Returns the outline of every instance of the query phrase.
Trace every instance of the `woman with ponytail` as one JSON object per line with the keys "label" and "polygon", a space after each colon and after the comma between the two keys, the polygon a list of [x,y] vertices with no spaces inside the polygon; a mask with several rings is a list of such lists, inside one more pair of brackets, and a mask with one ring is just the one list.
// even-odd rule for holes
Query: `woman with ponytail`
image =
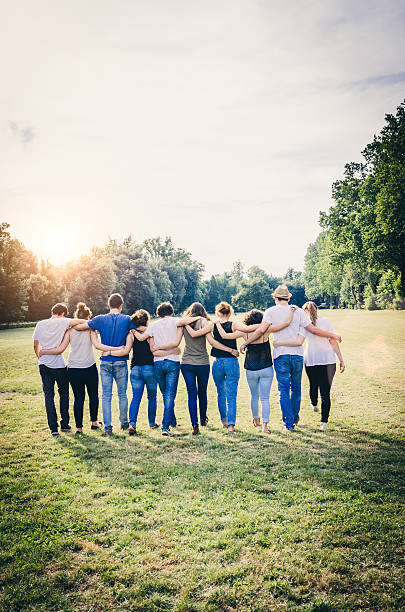
{"label": "woman with ponytail", "polygon": [[[327,425],[331,406],[330,393],[331,388],[336,369],[336,355],[340,363],[340,373],[344,372],[345,366],[340,348],[336,340],[315,335],[302,327],[296,341],[286,342],[274,342],[274,346],[300,346],[306,339],[304,354],[304,360],[305,368],[309,381],[309,392],[311,404],[314,412],[318,412],[318,398],[319,392],[321,397],[321,430],[327,430]],[[318,317],[318,309],[315,303],[311,301],[304,304],[302,308],[309,317],[313,326],[325,331],[334,332],[332,324],[326,317]]]}
{"label": "woman with ponytail", "polygon": [[[89,404],[91,425],[91,429],[98,429],[102,426],[98,421],[98,409],[99,405],[98,384],[98,372],[94,355],[91,333],[95,332],[78,331],[73,328],[66,331],[63,341],[58,348],[41,351],[44,354],[59,354],[64,352],[70,343],[70,352],[68,360],[68,377],[74,396],[74,414],[77,434],[83,434],[83,412],[86,390],[89,398]],[[84,320],[90,320],[92,313],[85,303],[79,302],[73,317]]]}

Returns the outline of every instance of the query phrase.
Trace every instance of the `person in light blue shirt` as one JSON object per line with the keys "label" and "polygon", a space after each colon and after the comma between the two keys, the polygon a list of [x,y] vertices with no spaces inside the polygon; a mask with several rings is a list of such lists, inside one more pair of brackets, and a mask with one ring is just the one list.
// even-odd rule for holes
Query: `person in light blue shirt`
{"label": "person in light blue shirt", "polygon": [[[127,355],[117,357],[110,354],[101,357],[100,370],[100,375],[102,386],[102,406],[104,426],[104,435],[112,435],[112,421],[111,408],[113,381],[116,383],[119,402],[119,417],[122,430],[128,429],[129,425],[128,418],[128,403],[127,394],[128,378]],[[85,324],[75,327],[79,330],[89,329],[93,331],[98,331],[100,335],[102,348],[92,334],[93,345],[100,350],[112,350],[117,347],[121,348],[125,346],[128,332],[133,325],[129,316],[122,314],[123,300],[121,294],[115,293],[108,298],[109,314],[99,315],[90,320]]]}

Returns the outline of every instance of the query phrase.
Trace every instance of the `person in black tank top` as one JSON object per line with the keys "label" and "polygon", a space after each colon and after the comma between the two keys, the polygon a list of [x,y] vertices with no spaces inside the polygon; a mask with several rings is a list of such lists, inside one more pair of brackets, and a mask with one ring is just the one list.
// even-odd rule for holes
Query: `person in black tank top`
{"label": "person in black tank top", "polygon": [[[251,394],[251,407],[254,427],[260,426],[259,407],[259,396],[261,401],[262,409],[263,433],[270,433],[268,426],[270,415],[270,394],[271,386],[274,374],[272,357],[269,340],[269,334],[273,331],[277,331],[289,325],[292,319],[293,312],[291,309],[286,320],[277,326],[270,327],[266,333],[254,343],[248,344],[244,365],[247,380]],[[243,323],[235,322],[233,326],[236,330],[234,333],[225,333],[221,326],[217,325],[217,330],[223,342],[230,341],[239,337],[248,338],[248,334],[256,330],[262,321],[263,316],[263,312],[257,309],[253,309],[245,315]]]}
{"label": "person in black tank top", "polygon": [[[157,382],[154,369],[154,354],[162,356],[178,351],[180,354],[180,349],[164,350],[152,353],[149,341],[145,340],[141,341],[136,338],[133,332],[129,334],[125,348],[109,353],[115,356],[128,355],[132,347],[130,379],[133,395],[129,409],[129,435],[135,435],[139,408],[142,399],[145,386],[147,390],[148,406],[148,418],[149,426],[153,429],[160,427],[156,422],[157,396]],[[146,310],[140,309],[132,315],[131,320],[134,327],[138,332],[143,332],[149,324],[150,320],[150,315]]]}
{"label": "person in black tank top", "polygon": [[237,396],[238,384],[240,376],[239,363],[237,358],[239,355],[235,339],[228,339],[224,340],[220,335],[218,327],[221,327],[224,333],[229,333],[233,331],[233,323],[228,320],[233,313],[233,308],[226,302],[222,302],[216,306],[215,312],[220,321],[215,325],[213,335],[215,340],[223,343],[226,347],[232,351],[231,353],[225,351],[214,347],[210,353],[215,359],[212,368],[212,372],[217,391],[217,396],[218,408],[223,426],[228,428],[228,433],[233,434],[235,431],[235,426],[237,407]]}

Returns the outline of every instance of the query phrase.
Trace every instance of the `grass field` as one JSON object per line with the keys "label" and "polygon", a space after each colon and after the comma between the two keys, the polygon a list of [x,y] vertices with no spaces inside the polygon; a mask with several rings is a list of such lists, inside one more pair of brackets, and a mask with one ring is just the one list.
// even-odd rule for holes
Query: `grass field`
{"label": "grass field", "polygon": [[[209,388],[209,425],[200,436],[191,437],[184,382],[180,379],[176,408],[179,424],[174,438],[168,439],[147,428],[146,406],[143,400],[137,438],[130,438],[119,431],[115,404],[115,435],[109,440],[85,426],[85,437],[64,434],[54,440],[48,432],[37,366],[32,349],[32,329],[0,331],[1,475],[0,610],[13,610],[254,611],[283,610],[405,610],[403,571],[404,499],[404,410],[405,312],[330,311],[329,316],[342,336],[347,371],[335,378],[329,431],[319,432],[319,415],[310,411],[305,373],[300,425],[290,437],[283,433],[276,384],[272,390],[271,435],[265,436],[251,426],[248,390],[243,370],[238,398],[237,436],[228,436],[220,425],[212,379]],[[161,418],[162,405],[159,397],[158,414]]]}

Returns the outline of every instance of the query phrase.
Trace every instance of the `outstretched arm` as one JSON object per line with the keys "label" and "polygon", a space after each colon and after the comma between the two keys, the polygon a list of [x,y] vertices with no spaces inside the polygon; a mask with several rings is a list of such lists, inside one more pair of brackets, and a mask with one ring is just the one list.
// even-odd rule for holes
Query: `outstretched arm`
{"label": "outstretched arm", "polygon": [[343,373],[345,369],[345,363],[344,363],[342,354],[339,346],[336,340],[332,339],[331,338],[330,343],[340,362],[340,372]]}
{"label": "outstretched arm", "polygon": [[287,317],[282,323],[274,324],[270,324],[269,332],[272,333],[282,330],[289,326],[292,320],[296,308],[295,306],[291,306]]}
{"label": "outstretched arm", "polygon": [[[104,345],[104,344],[100,342],[97,332],[93,331],[91,331],[90,335],[92,343],[95,348],[100,351],[110,351],[124,349],[125,347],[123,346],[119,347],[115,347],[108,345]],[[127,338],[128,340],[128,335]]]}
{"label": "outstretched arm", "polygon": [[231,353],[233,356],[238,357],[239,355],[239,351],[235,349],[232,349],[218,342],[211,333],[208,333],[206,337],[210,345],[214,347],[223,351]]}
{"label": "outstretched arm", "polygon": [[73,319],[69,326],[70,327],[75,327],[73,328],[77,330],[75,331],[85,331],[91,329],[87,321],[83,320],[75,319]]}
{"label": "outstretched arm", "polygon": [[[218,332],[223,339],[236,339],[244,336],[243,332],[238,330],[231,332],[225,332],[221,324],[218,320],[215,324],[218,331]],[[232,324],[234,325],[232,326],[236,328],[236,324]],[[258,328],[257,324],[254,328]]]}
{"label": "outstretched arm", "polygon": [[165,350],[175,348],[179,345],[182,339],[183,335],[183,329],[184,328],[180,327],[177,330],[176,339],[171,343],[170,343],[163,345],[153,345],[153,347],[152,351],[159,350]]}
{"label": "outstretched arm", "polygon": [[205,324],[203,319],[202,321],[202,326],[199,330],[194,330],[190,325],[186,325],[186,328],[191,337],[199,337],[207,334],[213,331],[213,327],[214,327],[213,323],[210,321],[206,321]]}
{"label": "outstretched arm", "polygon": [[124,356],[128,355],[132,347],[133,343],[133,336],[131,332],[129,332],[126,339],[126,343],[125,347],[113,347],[109,350],[109,354],[113,356]]}
{"label": "outstretched arm", "polygon": [[311,323],[309,325],[305,326],[305,329],[315,335],[332,339],[336,340],[340,343],[342,340],[341,336],[332,332],[324,330],[321,329],[315,326]]}
{"label": "outstretched arm", "polygon": [[53,355],[62,354],[66,349],[70,341],[70,330],[67,330],[65,333],[61,343],[58,347],[51,349],[41,349],[39,352],[39,358],[43,355]]}
{"label": "outstretched arm", "polygon": [[270,326],[271,325],[267,322],[263,321],[256,330],[251,334],[249,334],[249,336],[241,346],[239,350],[243,353],[245,351],[246,347],[246,346],[266,333]]}
{"label": "outstretched arm", "polygon": [[305,336],[300,334],[299,334],[295,340],[287,341],[280,341],[274,340],[273,343],[274,348],[282,346],[301,346],[305,340]]}
{"label": "outstretched arm", "polygon": [[177,327],[182,327],[186,325],[189,325],[202,318],[201,316],[196,316],[192,317],[186,317],[180,318],[177,322]]}

